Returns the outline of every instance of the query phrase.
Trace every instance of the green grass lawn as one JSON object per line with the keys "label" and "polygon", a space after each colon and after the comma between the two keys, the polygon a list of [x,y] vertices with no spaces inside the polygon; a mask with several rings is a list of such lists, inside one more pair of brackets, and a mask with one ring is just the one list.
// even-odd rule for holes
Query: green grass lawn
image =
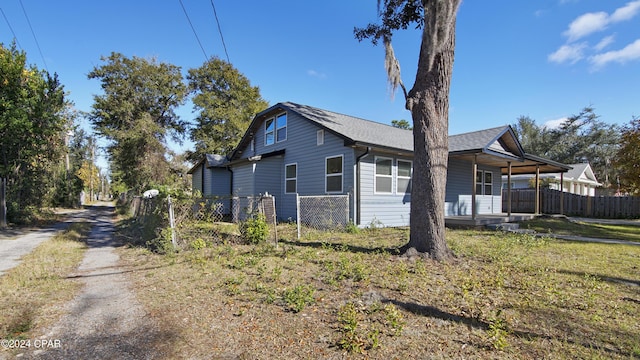
{"label": "green grass lawn", "polygon": [[173,341],[167,340],[167,355],[173,358],[244,358],[261,359],[284,358],[406,359],[415,358],[533,359],[639,359],[640,309],[640,246],[568,242],[522,234],[469,230],[447,230],[447,241],[457,258],[447,263],[398,257],[396,249],[407,242],[408,229],[372,229],[353,234],[334,232],[317,233],[296,241],[289,226],[283,225],[278,231],[280,239],[278,248],[270,244],[251,245],[230,243],[160,255],[138,247],[121,248],[121,259],[132,271],[128,273],[139,298],[162,328],[180,335]]}
{"label": "green grass lawn", "polygon": [[599,238],[622,240],[640,242],[640,222],[638,226],[630,225],[621,225],[603,224],[587,222],[574,222],[564,218],[537,218],[537,219],[526,221],[520,223],[520,228],[525,229],[532,229],[540,233],[551,233],[565,235],[572,235]]}

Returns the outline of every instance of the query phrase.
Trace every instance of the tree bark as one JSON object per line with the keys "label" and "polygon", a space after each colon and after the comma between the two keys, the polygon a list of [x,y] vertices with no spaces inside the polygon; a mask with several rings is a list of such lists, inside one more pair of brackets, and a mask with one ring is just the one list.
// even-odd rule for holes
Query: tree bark
{"label": "tree bark", "polygon": [[446,243],[445,230],[445,199],[448,163],[448,126],[449,94],[454,57],[455,39],[455,18],[459,1],[453,0],[448,3],[452,8],[443,9],[439,1],[425,1],[425,23],[415,84],[407,96],[406,108],[412,112],[414,145],[413,183],[411,201],[410,239],[404,250],[414,249],[418,252],[440,261],[450,259],[453,255]]}

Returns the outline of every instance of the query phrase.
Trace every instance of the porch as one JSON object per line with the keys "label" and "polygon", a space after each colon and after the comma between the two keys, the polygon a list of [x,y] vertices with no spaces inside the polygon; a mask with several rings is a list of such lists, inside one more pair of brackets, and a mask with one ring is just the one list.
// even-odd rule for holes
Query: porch
{"label": "porch", "polygon": [[489,225],[493,225],[512,222],[516,222],[530,220],[539,215],[527,213],[514,213],[510,214],[504,213],[497,213],[493,214],[481,214],[474,216],[445,216],[445,226],[454,228],[467,227],[484,227]]}

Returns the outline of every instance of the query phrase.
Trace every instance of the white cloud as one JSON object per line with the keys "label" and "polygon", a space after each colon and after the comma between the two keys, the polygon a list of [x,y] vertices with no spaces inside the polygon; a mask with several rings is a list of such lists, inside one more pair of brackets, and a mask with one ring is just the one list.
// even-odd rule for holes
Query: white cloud
{"label": "white cloud", "polygon": [[623,48],[619,50],[611,51],[599,54],[590,57],[590,61],[596,70],[602,67],[611,62],[617,62],[623,64],[629,61],[638,60],[640,59],[640,39],[637,40]]}
{"label": "white cloud", "polygon": [[552,54],[548,55],[548,61],[552,62],[561,63],[569,62],[569,63],[573,64],[585,57],[584,56],[584,51],[587,46],[587,43],[581,43],[577,44],[566,44],[562,46]]}
{"label": "white cloud", "polygon": [[568,41],[572,42],[592,33],[604,30],[607,26],[609,22],[608,14],[604,12],[599,12],[595,13],[587,13],[582,15],[577,18],[570,24],[568,29],[563,34],[568,37]]}
{"label": "white cloud", "polygon": [[310,76],[315,77],[319,79],[326,79],[327,77],[327,75],[323,73],[313,70],[308,70],[307,73]]}
{"label": "white cloud", "polygon": [[568,120],[568,118],[567,117],[563,117],[558,119],[546,121],[543,125],[544,128],[549,129],[555,129],[559,128],[562,124]]}
{"label": "white cloud", "polygon": [[610,18],[611,22],[617,22],[629,20],[633,18],[640,10],[640,0],[635,0],[637,1],[632,1],[628,3],[624,6],[615,10],[615,11]]}
{"label": "white cloud", "polygon": [[569,42],[573,42],[590,34],[605,30],[610,24],[629,20],[636,16],[640,11],[640,0],[634,0],[619,8],[618,8],[610,15],[605,12],[598,12],[586,13],[578,17],[570,24],[568,29],[562,34],[567,37]]}
{"label": "white cloud", "polygon": [[594,46],[594,49],[597,51],[601,51],[609,45],[613,43],[615,39],[615,35],[611,35],[603,38],[599,43]]}

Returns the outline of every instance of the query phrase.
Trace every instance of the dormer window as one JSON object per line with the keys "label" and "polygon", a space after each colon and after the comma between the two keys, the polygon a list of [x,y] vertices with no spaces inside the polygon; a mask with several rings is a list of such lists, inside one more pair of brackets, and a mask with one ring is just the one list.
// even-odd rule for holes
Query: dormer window
{"label": "dormer window", "polygon": [[287,117],[286,112],[274,118],[267,119],[265,122],[265,145],[272,145],[277,142],[285,141],[287,137]]}

